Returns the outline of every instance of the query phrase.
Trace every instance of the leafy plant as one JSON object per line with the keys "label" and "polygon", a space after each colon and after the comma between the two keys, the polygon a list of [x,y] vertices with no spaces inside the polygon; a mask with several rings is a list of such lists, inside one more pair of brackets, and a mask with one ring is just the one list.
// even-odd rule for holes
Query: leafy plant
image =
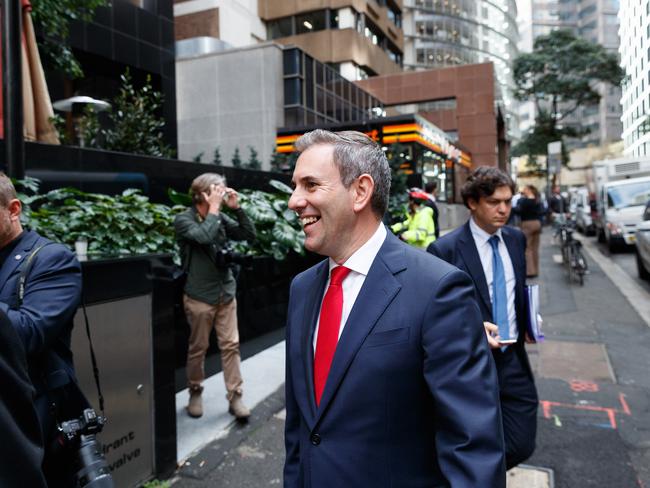
{"label": "leafy plant", "polygon": [[192,161],[195,162],[200,163],[204,154],[204,152],[200,152],[192,158]]}
{"label": "leafy plant", "polygon": [[120,195],[114,196],[86,193],[73,188],[63,188],[26,198],[25,225],[46,237],[72,247],[77,239],[84,238],[89,241],[88,253],[105,255],[138,254],[160,252],[175,252],[176,245],[173,224],[174,217],[183,207],[171,207],[164,205],[151,203],[148,198],[135,189],[127,189]]}
{"label": "leafy plant", "polygon": [[298,156],[297,153],[288,153],[290,154],[280,153],[276,152],[275,146],[271,154],[270,165],[272,171],[287,173],[292,172],[295,166],[296,161]]}
{"label": "leafy plant", "polygon": [[237,168],[241,168],[242,167],[242,163],[239,152],[239,148],[237,147],[236,146],[231,162],[233,167]]}
{"label": "leafy plant", "polygon": [[240,195],[240,203],[242,208],[256,226],[257,236],[254,242],[248,244],[244,243],[236,243],[236,251],[256,255],[265,255],[270,256],[277,260],[284,260],[290,251],[304,255],[304,234],[296,213],[288,208],[288,201],[293,190],[281,181],[270,180],[269,184],[279,193],[271,193],[254,190],[241,190]]}
{"label": "leafy plant", "polygon": [[391,184],[389,206],[388,211],[392,220],[402,220],[407,208],[408,201],[407,190],[407,175],[401,169],[402,165],[406,163],[410,163],[410,156],[409,147],[398,143],[389,145],[386,155],[391,171]]}
{"label": "leafy plant", "polygon": [[155,479],[144,483],[141,488],[170,488],[171,486],[170,482],[168,481],[162,481]]}
{"label": "leafy plant", "polygon": [[250,154],[249,159],[246,166],[248,169],[252,169],[257,170],[261,169],[261,163],[258,158],[258,154],[254,147],[250,146],[248,146]]}
{"label": "leafy plant", "polygon": [[90,22],[93,18],[97,8],[110,5],[108,0],[32,0],[32,17],[36,31],[44,37],[43,41],[39,43],[39,50],[46,68],[61,72],[71,78],[80,78],[84,75],[81,66],[75,57],[69,45],[69,31],[70,23],[75,20]]}
{"label": "leafy plant", "polygon": [[138,89],[134,85],[128,68],[121,77],[122,83],[119,93],[112,103],[112,108],[108,115],[109,127],[101,128],[97,121],[97,116],[95,112],[87,112],[83,115],[89,120],[90,127],[95,131],[89,130],[85,138],[89,145],[110,150],[161,157],[173,157],[173,151],[164,141],[162,131],[165,125],[164,119],[157,115],[162,106],[163,94],[154,90],[151,84],[151,77],[147,75],[145,85]]}
{"label": "leafy plant", "polygon": [[213,164],[217,165],[221,165],[222,164],[221,159],[220,150],[219,146],[217,146],[214,151],[213,158]]}

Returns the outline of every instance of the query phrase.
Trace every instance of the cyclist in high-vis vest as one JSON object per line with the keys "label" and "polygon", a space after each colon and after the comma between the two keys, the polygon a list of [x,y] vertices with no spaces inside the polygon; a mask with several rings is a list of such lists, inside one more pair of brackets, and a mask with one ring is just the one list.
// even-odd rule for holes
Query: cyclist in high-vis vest
{"label": "cyclist in high-vis vest", "polygon": [[411,191],[409,194],[409,214],[406,220],[402,222],[394,224],[391,228],[393,232],[399,236],[402,240],[418,248],[426,249],[429,244],[435,241],[435,228],[433,214],[433,210],[425,204],[428,199],[428,195],[421,191]]}

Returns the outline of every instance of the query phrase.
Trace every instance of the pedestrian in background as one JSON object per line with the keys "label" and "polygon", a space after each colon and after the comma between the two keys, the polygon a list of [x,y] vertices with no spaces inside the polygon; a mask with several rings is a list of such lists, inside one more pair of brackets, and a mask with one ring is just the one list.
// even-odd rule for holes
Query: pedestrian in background
{"label": "pedestrian in background", "polygon": [[427,205],[428,199],[428,195],[415,187],[409,192],[408,209],[408,216],[405,221],[394,224],[390,229],[398,235],[400,239],[415,247],[426,249],[428,245],[436,239],[435,233],[434,214],[432,208]]}
{"label": "pedestrian in background", "polygon": [[527,277],[533,278],[538,276],[539,270],[539,253],[540,237],[542,229],[542,220],[544,216],[544,209],[541,201],[540,194],[536,187],[532,185],[526,185],[522,190],[522,198],[519,199],[514,213],[518,215],[521,221],[520,226],[522,231],[526,237],[526,263]]}
{"label": "pedestrian in background", "polygon": [[439,220],[439,209],[437,205],[437,182],[433,181],[430,181],[425,184],[425,192],[429,198],[425,204],[433,210],[433,218],[435,233],[435,239],[439,238],[440,233]]}
{"label": "pedestrian in background", "polygon": [[505,487],[504,451],[496,376],[471,282],[465,273],[398,240],[380,222],[387,208],[390,188],[390,169],[382,149],[365,134],[350,131],[334,133],[317,129],[300,137],[294,145],[300,153],[292,178],[294,189],[288,206],[298,214],[306,235],[305,248],[329,258],[300,274],[292,281],[286,331],[286,407],[284,488],[430,487]]}
{"label": "pedestrian in background", "polygon": [[[183,267],[187,274],[183,298],[185,312],[191,329],[187,357],[187,375],[190,396],[187,408],[188,415],[195,418],[203,415],[203,404],[202,399],[205,355],[209,346],[209,339],[212,328],[216,332],[229,405],[229,413],[239,420],[246,420],[250,415],[250,411],[243,402],[243,381],[240,368],[239,336],[237,318],[236,283],[230,265],[229,252],[229,240],[253,239],[256,234],[254,226],[239,205],[238,194],[234,189],[227,187],[225,178],[216,173],[204,173],[193,180],[190,190],[193,205],[176,217],[174,225]],[[235,219],[223,214],[222,209],[224,205],[234,211]]]}
{"label": "pedestrian in background", "polygon": [[[493,167],[478,167],[469,177],[461,190],[462,199],[472,214],[467,223],[436,241],[428,248],[429,252],[466,272],[472,277],[497,370],[506,450],[506,464],[507,470],[519,464],[532,455],[535,447],[538,399],[532,371],[525,348],[528,303],[525,288],[526,272],[525,249],[525,237],[519,229],[506,225],[511,211],[511,201],[515,186],[512,180],[505,172]],[[471,486],[489,486],[477,483]]]}

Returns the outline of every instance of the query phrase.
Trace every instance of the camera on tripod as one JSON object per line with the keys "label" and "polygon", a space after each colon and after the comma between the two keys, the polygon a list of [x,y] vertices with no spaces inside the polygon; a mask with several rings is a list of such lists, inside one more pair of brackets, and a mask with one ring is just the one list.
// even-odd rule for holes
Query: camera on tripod
{"label": "camera on tripod", "polygon": [[63,422],[59,425],[60,437],[63,445],[76,450],[75,455],[76,470],[75,477],[78,488],[114,488],[114,483],[108,465],[102,452],[101,445],[95,436],[103,429],[106,421],[104,417],[98,416],[93,408],[86,408],[80,418]]}

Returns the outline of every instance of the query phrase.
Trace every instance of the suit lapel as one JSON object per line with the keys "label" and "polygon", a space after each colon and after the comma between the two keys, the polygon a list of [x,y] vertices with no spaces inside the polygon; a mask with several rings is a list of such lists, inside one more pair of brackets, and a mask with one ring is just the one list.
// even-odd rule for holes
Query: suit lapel
{"label": "suit lapel", "polygon": [[329,271],[328,260],[324,260],[318,267],[316,271],[316,278],[314,279],[310,288],[305,294],[304,315],[301,330],[301,356],[303,363],[304,378],[307,395],[307,408],[305,411],[311,414],[310,418],[313,419],[315,415],[316,409],[313,379],[313,363],[314,359],[313,348],[313,336]]}
{"label": "suit lapel", "polygon": [[406,267],[401,243],[389,233],[372,265],[351,311],[342,334],[338,343],[320,404],[317,411],[316,424],[331,401],[337,389],[359,349],[385,310],[397,294],[401,286],[393,275]]}
{"label": "suit lapel", "polygon": [[[32,249],[37,238],[37,236],[31,232],[27,232],[13,251],[7,258],[0,271],[0,296],[4,297],[8,297],[14,290],[5,289],[9,279],[29,254]],[[16,284],[13,280],[11,280],[12,286]]]}
{"label": "suit lapel", "polygon": [[484,304],[491,316],[492,307],[487,282],[473,236],[472,236],[469,221],[464,226],[463,231],[460,236],[458,245],[462,258],[465,263],[465,270],[470,274]]}

